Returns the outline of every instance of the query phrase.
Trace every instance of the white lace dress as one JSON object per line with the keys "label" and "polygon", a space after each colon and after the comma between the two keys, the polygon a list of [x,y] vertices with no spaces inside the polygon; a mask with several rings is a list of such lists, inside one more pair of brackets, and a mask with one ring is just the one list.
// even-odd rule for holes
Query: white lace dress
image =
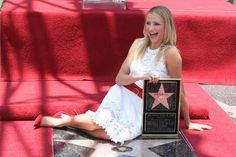
{"label": "white lace dress", "polygon": [[[100,106],[96,112],[89,111],[85,113],[90,115],[95,123],[104,128],[107,133],[110,137],[113,142],[123,144],[125,141],[133,139],[141,134],[142,128],[142,99],[135,94],[124,87],[116,84],[111,87],[101,103]],[[157,73],[161,77],[169,77],[167,71],[165,63],[163,57],[162,57],[158,63],[154,63],[155,57],[159,49],[150,49],[148,48],[145,53],[144,58],[140,61],[136,61],[131,63],[130,71],[130,75],[134,75],[148,73],[153,72]],[[138,81],[134,83],[136,83],[139,87],[143,88],[143,81]]]}

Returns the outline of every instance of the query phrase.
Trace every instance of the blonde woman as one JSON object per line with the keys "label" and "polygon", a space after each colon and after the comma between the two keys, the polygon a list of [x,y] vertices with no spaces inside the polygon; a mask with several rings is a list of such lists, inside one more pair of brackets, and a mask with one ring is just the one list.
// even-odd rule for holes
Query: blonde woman
{"label": "blonde woman", "polygon": [[[52,116],[38,116],[34,123],[34,127],[59,127],[68,126],[80,128],[89,134],[99,138],[112,140],[116,143],[123,143],[128,140],[131,140],[140,135],[142,130],[141,126],[142,124],[142,99],[140,94],[143,86],[143,80],[148,80],[154,83],[158,81],[161,78],[167,78],[171,77],[176,78],[181,78],[182,68],[182,61],[178,50],[176,47],[176,33],[172,15],[170,11],[166,7],[158,6],[150,9],[147,14],[144,26],[144,38],[136,39],[133,43],[116,77],[116,84],[112,86],[104,98],[96,112],[88,111],[86,113],[73,116],[62,113]],[[181,87],[181,112],[185,120],[187,128],[201,131],[205,129],[210,129],[211,127],[207,125],[191,123],[189,115],[189,109],[182,84]]]}

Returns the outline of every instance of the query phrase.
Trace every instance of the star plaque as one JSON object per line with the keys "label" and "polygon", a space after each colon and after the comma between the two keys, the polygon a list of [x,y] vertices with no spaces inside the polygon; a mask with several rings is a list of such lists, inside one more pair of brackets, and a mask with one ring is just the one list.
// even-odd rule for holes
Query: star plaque
{"label": "star plaque", "polygon": [[161,104],[167,108],[168,109],[169,109],[169,105],[167,99],[168,98],[174,94],[175,93],[166,93],[164,89],[163,85],[161,82],[160,87],[157,93],[153,92],[148,93],[155,99],[152,105],[152,109],[156,107],[156,106]]}
{"label": "star plaque", "polygon": [[143,99],[143,128],[142,137],[173,138],[174,136],[174,138],[178,137],[179,120],[180,104],[179,106],[180,98],[180,79],[173,79],[167,78],[169,79],[162,79],[157,82],[159,83],[151,83],[147,80],[144,81]]}

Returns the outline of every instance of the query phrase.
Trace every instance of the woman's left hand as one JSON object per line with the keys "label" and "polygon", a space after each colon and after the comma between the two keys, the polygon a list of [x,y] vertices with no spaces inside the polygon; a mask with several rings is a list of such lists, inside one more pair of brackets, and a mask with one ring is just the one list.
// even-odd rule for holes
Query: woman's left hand
{"label": "woman's left hand", "polygon": [[212,127],[208,125],[204,124],[192,123],[190,123],[188,127],[188,129],[193,130],[202,131],[208,129],[206,130],[212,129]]}

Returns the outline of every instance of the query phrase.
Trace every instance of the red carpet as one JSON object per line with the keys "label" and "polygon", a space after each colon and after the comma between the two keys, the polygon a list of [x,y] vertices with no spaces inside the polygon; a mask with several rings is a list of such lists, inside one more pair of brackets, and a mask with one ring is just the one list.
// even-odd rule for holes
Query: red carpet
{"label": "red carpet", "polygon": [[142,1],[127,1],[128,5],[128,10],[124,11],[104,11],[100,10],[90,11],[81,11],[81,1],[53,0],[48,1],[38,0],[8,0],[2,10],[1,16],[2,18],[2,71],[1,80],[36,80],[57,79],[67,80],[71,79],[113,80],[123,60],[126,55],[130,45],[135,38],[142,36],[142,30],[144,19],[145,11],[151,6],[162,4],[170,7],[173,12],[176,24],[178,37],[178,46],[181,51],[183,62],[183,72],[185,80],[191,82],[230,84],[236,84],[236,58],[234,54],[236,47],[235,43],[236,29],[236,7],[222,0],[213,0],[209,2],[193,0],[191,2],[182,0],[180,2],[164,1],[149,1],[142,5]]}
{"label": "red carpet", "polygon": [[32,128],[33,122],[31,121],[0,121],[0,156],[3,157],[53,157],[52,142],[52,129],[41,129],[33,130],[33,126]]}
{"label": "red carpet", "polygon": [[[214,127],[210,130],[207,130],[202,132],[186,130],[187,129],[182,129],[195,150],[198,156],[199,157],[219,157],[223,156],[228,157],[235,157],[236,155],[236,147],[235,143],[236,139],[236,126],[234,121],[218,106],[214,100],[209,97],[206,93],[199,85],[195,84],[188,84],[185,86],[188,94],[188,98],[191,100],[195,101],[199,101],[199,103],[204,103],[207,108],[208,108],[210,113],[209,112],[210,119],[208,120],[193,120],[193,122],[212,125],[210,126]],[[194,99],[193,96],[196,98],[198,99]]]}
{"label": "red carpet", "polygon": [[[79,81],[66,81],[62,82],[58,81],[27,81],[25,82],[11,82],[7,83],[1,82],[0,91],[1,91],[0,100],[1,104],[0,109],[1,118],[7,120],[27,120],[34,119],[39,113],[43,113],[51,115],[58,111],[65,111],[71,114],[75,114],[74,110],[79,113],[84,112],[89,109],[96,110],[99,104],[106,92],[113,83],[109,82]],[[192,116],[198,116],[196,122],[212,125],[213,129],[208,131],[200,132],[186,130],[182,123],[182,129],[199,156],[200,157],[216,156],[219,154],[226,154],[230,157],[236,155],[230,152],[236,148],[234,144],[236,138],[235,131],[236,133],[236,128],[235,124],[217,104],[206,93],[198,84],[192,83],[185,83],[185,87],[190,106]],[[18,138],[24,139],[30,143],[35,141],[31,141],[34,136],[38,135],[36,131],[45,129],[33,130],[32,121],[22,121],[21,123],[16,121],[4,121],[0,127],[1,131],[5,138],[2,138],[2,146],[5,153],[9,153],[9,148],[6,149],[8,141],[12,141],[14,147],[16,144],[19,151],[25,151],[26,148],[22,149],[20,141],[15,144],[13,139]],[[40,152],[43,145],[39,144],[35,150]],[[51,133],[46,137],[46,141],[51,139]],[[40,137],[46,135],[39,132]],[[222,144],[222,140],[224,140],[225,144]],[[221,150],[216,148],[220,146]],[[5,97],[1,94],[6,94]],[[209,119],[204,119],[209,116]]]}
{"label": "red carpet", "polygon": [[181,127],[196,151],[198,157],[214,157],[219,156],[236,157],[235,151],[236,131],[235,124],[200,87],[197,83],[226,84],[236,84],[236,57],[234,53],[236,49],[236,6],[221,0],[202,1],[198,0],[180,0],[176,1],[166,0],[152,0],[148,1],[136,0],[127,0],[127,11],[81,10],[81,0],[7,0],[1,12],[1,27],[0,104],[0,119],[9,121],[1,121],[0,126],[1,135],[0,148],[0,156],[5,157],[20,155],[24,157],[39,156],[52,156],[52,134],[51,129],[32,130],[32,121],[21,121],[34,119],[39,113],[50,114],[63,110],[72,114],[76,112],[81,113],[89,109],[96,110],[101,100],[110,86],[122,62],[126,55],[130,45],[136,37],[142,37],[142,31],[146,10],[155,5],[164,5],[171,9],[176,24],[178,40],[177,45],[181,52],[183,60],[183,73],[186,90],[190,105],[191,118],[197,118],[197,122],[209,124],[213,126],[212,130],[200,132],[186,130]]}

